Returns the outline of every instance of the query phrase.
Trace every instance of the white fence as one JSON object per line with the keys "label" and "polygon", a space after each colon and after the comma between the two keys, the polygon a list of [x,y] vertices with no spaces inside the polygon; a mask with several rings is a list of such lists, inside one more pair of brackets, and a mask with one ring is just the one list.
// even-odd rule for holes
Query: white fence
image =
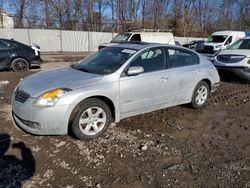
{"label": "white fence", "polygon": [[[33,29],[16,29],[0,28],[0,38],[5,38],[9,39],[12,38],[25,44],[30,45],[34,43],[40,46],[42,52],[48,52],[59,51],[72,52],[95,51],[98,49],[98,45],[102,43],[110,42],[115,34],[116,33],[98,32],[76,31],[55,30]],[[177,37],[174,39],[182,44],[188,42],[192,40],[203,39],[201,38]]]}

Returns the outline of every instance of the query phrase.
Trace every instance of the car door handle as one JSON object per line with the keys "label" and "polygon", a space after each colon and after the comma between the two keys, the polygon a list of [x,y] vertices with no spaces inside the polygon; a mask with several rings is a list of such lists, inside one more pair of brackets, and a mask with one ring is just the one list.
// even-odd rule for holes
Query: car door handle
{"label": "car door handle", "polygon": [[162,79],[161,77],[159,81],[162,82],[167,82],[168,80],[168,78],[166,77],[162,77]]}

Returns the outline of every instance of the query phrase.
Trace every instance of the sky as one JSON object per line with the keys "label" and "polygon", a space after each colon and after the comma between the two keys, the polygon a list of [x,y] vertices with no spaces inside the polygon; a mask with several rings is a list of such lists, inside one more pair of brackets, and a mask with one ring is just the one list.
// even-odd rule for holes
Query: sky
{"label": "sky", "polygon": [[14,13],[14,9],[13,11],[11,7],[9,4],[9,0],[0,0],[0,7],[4,8],[2,9],[6,11],[4,12],[7,12],[9,14],[13,14]]}

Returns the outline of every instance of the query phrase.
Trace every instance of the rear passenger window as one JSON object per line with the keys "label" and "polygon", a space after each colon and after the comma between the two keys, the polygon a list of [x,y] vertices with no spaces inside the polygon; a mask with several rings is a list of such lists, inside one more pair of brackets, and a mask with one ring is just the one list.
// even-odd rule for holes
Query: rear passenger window
{"label": "rear passenger window", "polygon": [[176,68],[181,67],[190,66],[194,65],[199,64],[199,57],[194,53],[180,50],[176,49],[166,49],[166,56],[168,68]]}

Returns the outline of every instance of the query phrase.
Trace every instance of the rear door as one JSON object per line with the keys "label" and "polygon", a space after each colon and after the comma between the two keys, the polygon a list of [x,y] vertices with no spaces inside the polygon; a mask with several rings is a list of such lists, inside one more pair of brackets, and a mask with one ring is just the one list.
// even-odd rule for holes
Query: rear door
{"label": "rear door", "polygon": [[168,97],[172,105],[175,105],[180,104],[187,101],[191,99],[192,94],[196,85],[201,78],[200,77],[201,72],[198,55],[192,52],[177,48],[166,48],[167,69],[168,81]]}

